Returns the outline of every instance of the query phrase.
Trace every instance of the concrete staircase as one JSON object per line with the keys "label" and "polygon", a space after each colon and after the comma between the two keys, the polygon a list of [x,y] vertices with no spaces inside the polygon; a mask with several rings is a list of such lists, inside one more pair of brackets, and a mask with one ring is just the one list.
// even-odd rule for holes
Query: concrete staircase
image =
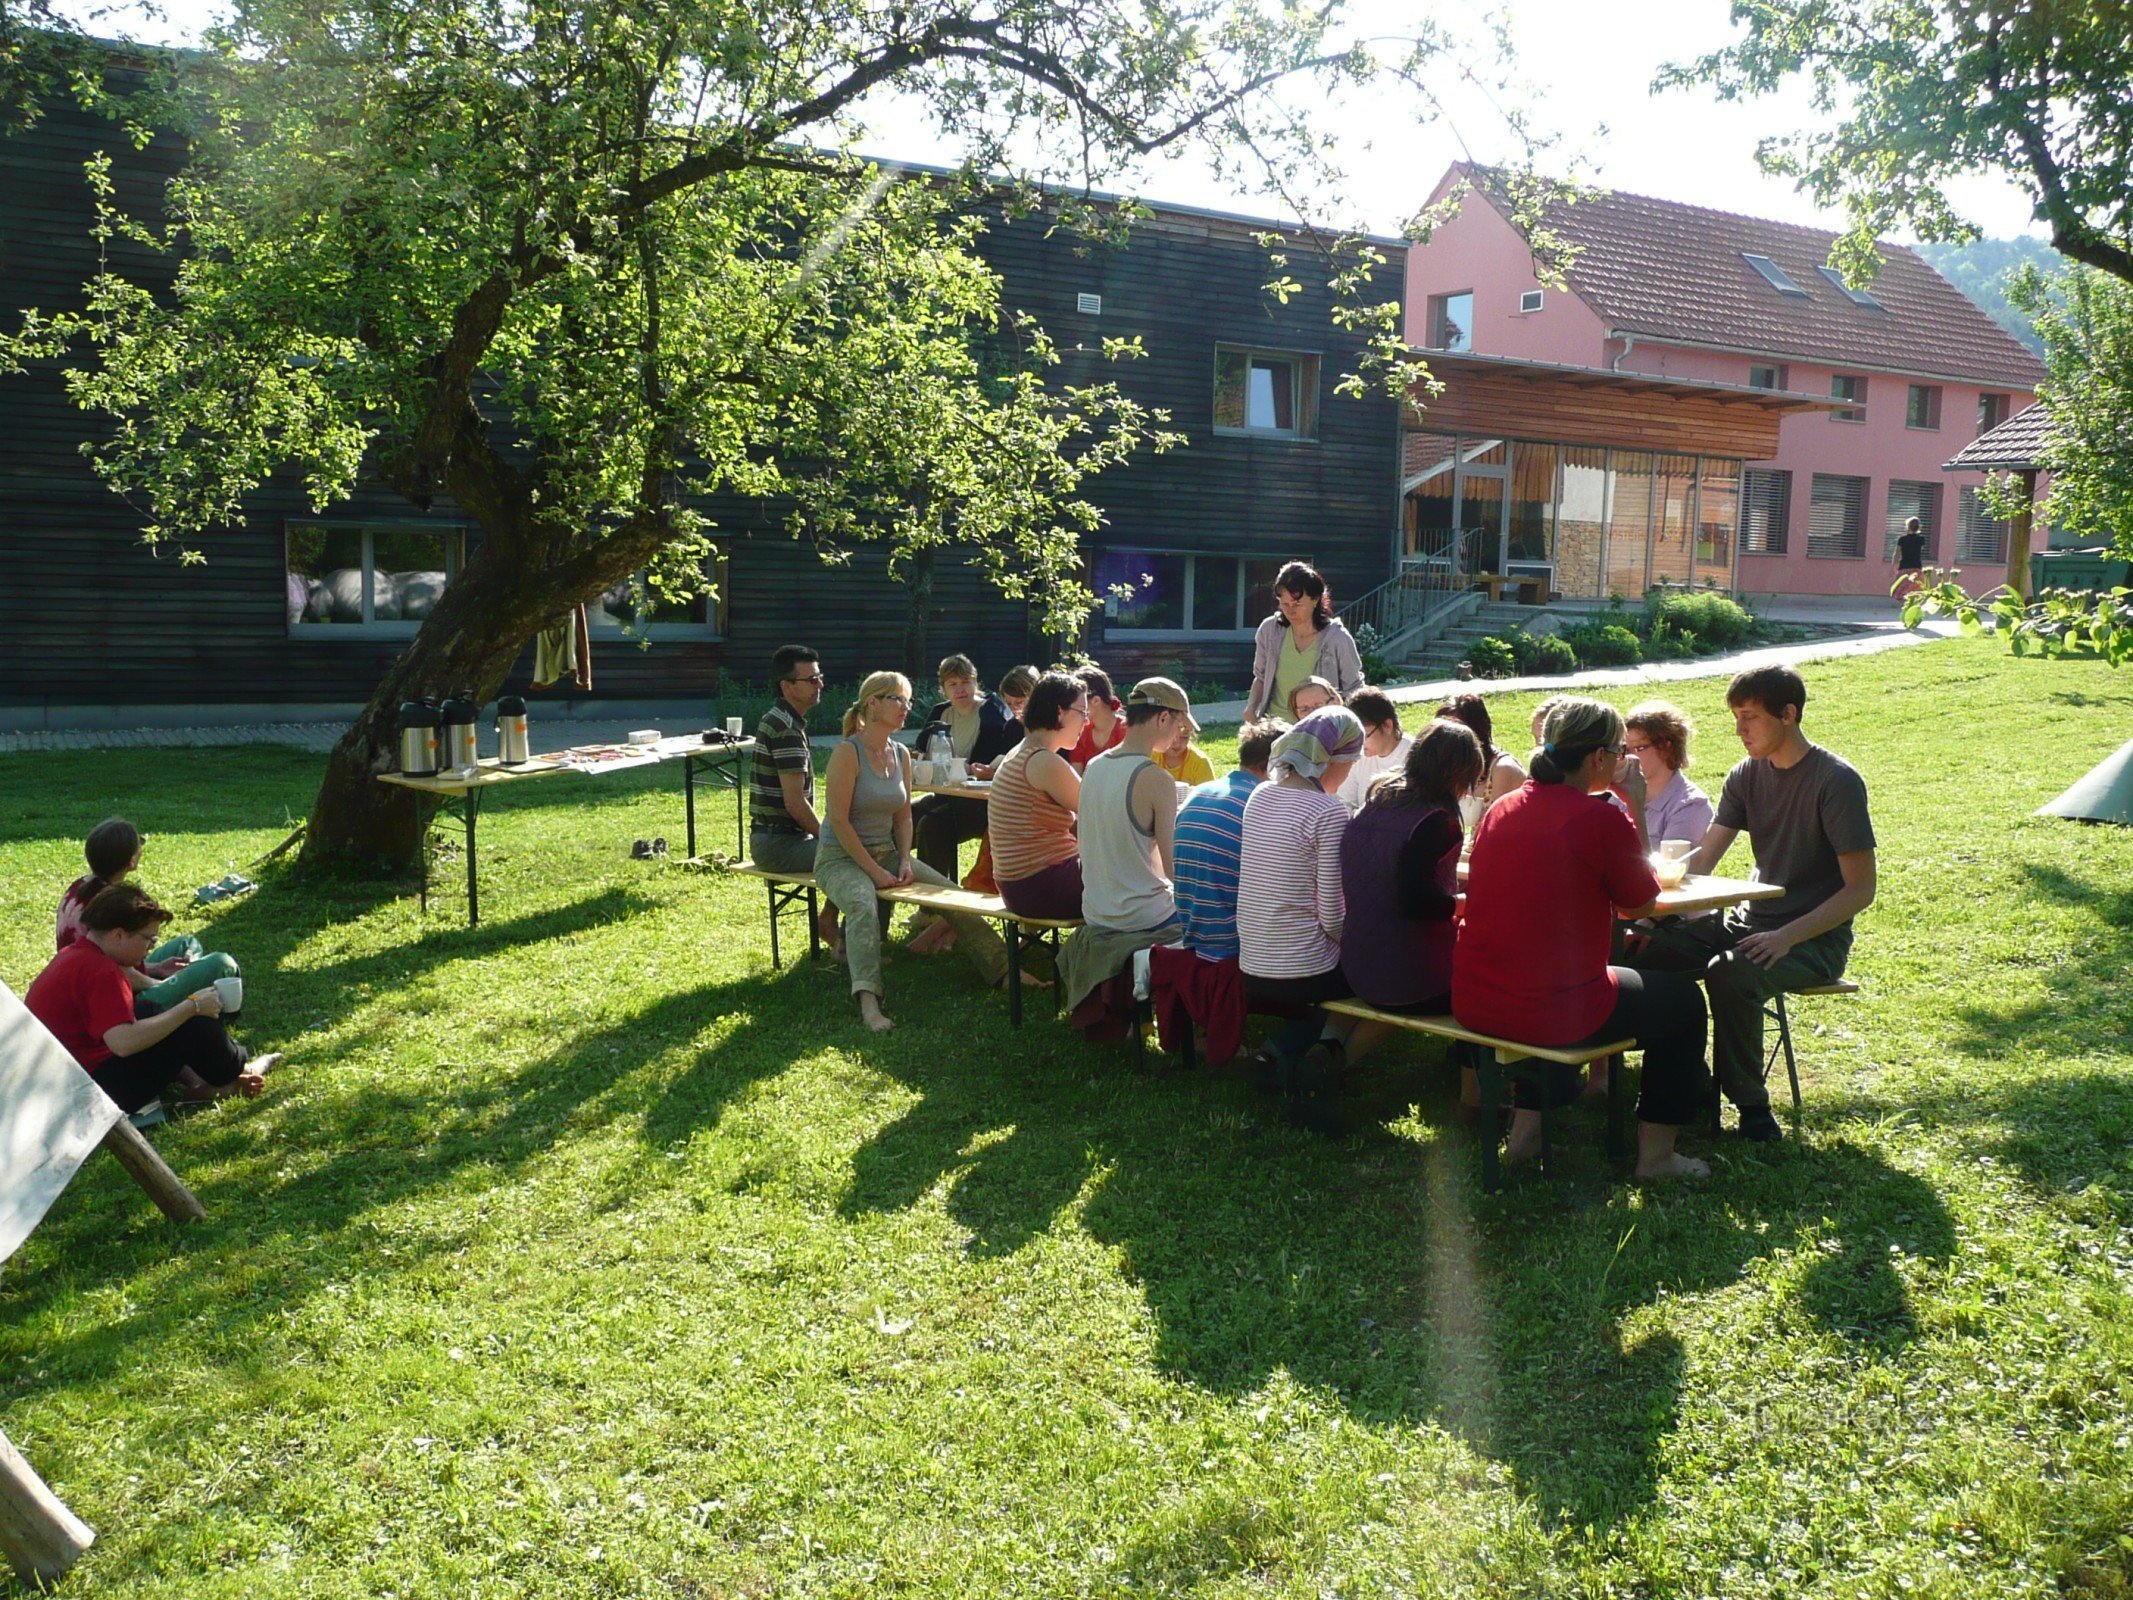
{"label": "concrete staircase", "polygon": [[1510,601],[1494,602],[1482,601],[1467,613],[1400,654],[1389,663],[1402,677],[1428,680],[1453,678],[1461,661],[1467,659],[1473,642],[1484,635],[1503,634],[1520,627],[1527,627],[1550,615],[1550,607],[1525,605]]}

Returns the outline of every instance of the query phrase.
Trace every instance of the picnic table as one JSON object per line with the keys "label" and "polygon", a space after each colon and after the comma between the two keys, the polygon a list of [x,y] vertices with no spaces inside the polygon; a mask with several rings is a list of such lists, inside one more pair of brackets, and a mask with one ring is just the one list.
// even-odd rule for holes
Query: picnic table
{"label": "picnic table", "polygon": [[[752,736],[709,743],[694,734],[660,739],[656,744],[585,746],[538,756],[514,767],[493,758],[483,760],[472,774],[441,773],[430,777],[413,777],[397,772],[378,774],[380,782],[434,797],[439,805],[428,826],[434,828],[436,815],[454,815],[461,821],[464,833],[469,927],[478,926],[478,821],[484,795],[495,787],[571,772],[599,775],[679,760],[683,766],[688,858],[696,859],[696,776],[701,767],[735,792],[738,857],[746,855],[745,778],[741,757],[753,753],[757,743]],[[427,828],[422,855],[421,904],[426,913],[430,879],[430,852]]]}
{"label": "picnic table", "polygon": [[[1744,901],[1778,898],[1786,893],[1785,886],[1756,879],[1739,879],[1713,875],[1691,875],[1675,888],[1662,888],[1656,900],[1655,916],[1686,916],[1714,910],[1722,910]],[[1469,863],[1463,856],[1457,867],[1458,882],[1464,888],[1468,879]]]}
{"label": "picnic table", "polygon": [[1521,604],[1536,605],[1545,599],[1550,580],[1546,577],[1527,575],[1516,575],[1482,572],[1469,575],[1470,586],[1485,589],[1491,603],[1499,602],[1506,588],[1516,590]]}
{"label": "picnic table", "polygon": [[940,784],[913,782],[912,789],[913,794],[940,794],[960,798],[979,800],[987,800],[992,792],[993,785],[991,780],[966,779],[960,782]]}

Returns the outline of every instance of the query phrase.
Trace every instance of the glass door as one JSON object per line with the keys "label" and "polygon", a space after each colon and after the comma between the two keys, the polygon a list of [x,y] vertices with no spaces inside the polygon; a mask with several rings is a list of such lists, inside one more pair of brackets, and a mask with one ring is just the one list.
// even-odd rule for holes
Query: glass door
{"label": "glass door", "polygon": [[1458,501],[1459,573],[1502,573],[1502,560],[1507,502],[1505,474],[1500,470],[1478,471],[1469,468],[1461,470]]}

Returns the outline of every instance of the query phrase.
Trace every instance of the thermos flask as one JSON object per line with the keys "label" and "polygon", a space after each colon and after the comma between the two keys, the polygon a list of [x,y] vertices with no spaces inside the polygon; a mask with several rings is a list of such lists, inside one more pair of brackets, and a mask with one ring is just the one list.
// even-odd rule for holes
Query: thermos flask
{"label": "thermos flask", "polygon": [[497,704],[496,725],[501,765],[509,766],[521,765],[531,760],[527,706],[523,698],[514,695],[500,698]]}
{"label": "thermos flask", "polygon": [[477,766],[479,758],[476,722],[479,712],[478,705],[463,696],[446,699],[441,709],[443,760],[448,771]]}
{"label": "thermos flask", "polygon": [[399,762],[401,773],[411,777],[433,777],[439,769],[439,710],[433,703],[425,700],[413,700],[403,704],[400,714],[400,739]]}

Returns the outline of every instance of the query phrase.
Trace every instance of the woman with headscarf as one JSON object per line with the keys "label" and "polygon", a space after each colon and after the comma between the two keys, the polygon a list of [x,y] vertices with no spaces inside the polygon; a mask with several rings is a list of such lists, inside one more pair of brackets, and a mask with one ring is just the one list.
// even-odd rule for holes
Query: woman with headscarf
{"label": "woman with headscarf", "polygon": [[1344,707],[1327,707],[1308,716],[1275,743],[1268,762],[1268,781],[1253,791],[1244,808],[1237,909],[1241,967],[1247,999],[1315,1009],[1277,1031],[1268,1043],[1293,1097],[1292,1113],[1307,1121],[1318,1120],[1329,1081],[1345,1065],[1344,1030],[1328,1025],[1318,1005],[1353,993],[1340,965],[1340,942],[1345,912],[1341,872],[1341,844],[1350,816],[1334,792],[1363,751],[1365,734],[1359,717]]}

